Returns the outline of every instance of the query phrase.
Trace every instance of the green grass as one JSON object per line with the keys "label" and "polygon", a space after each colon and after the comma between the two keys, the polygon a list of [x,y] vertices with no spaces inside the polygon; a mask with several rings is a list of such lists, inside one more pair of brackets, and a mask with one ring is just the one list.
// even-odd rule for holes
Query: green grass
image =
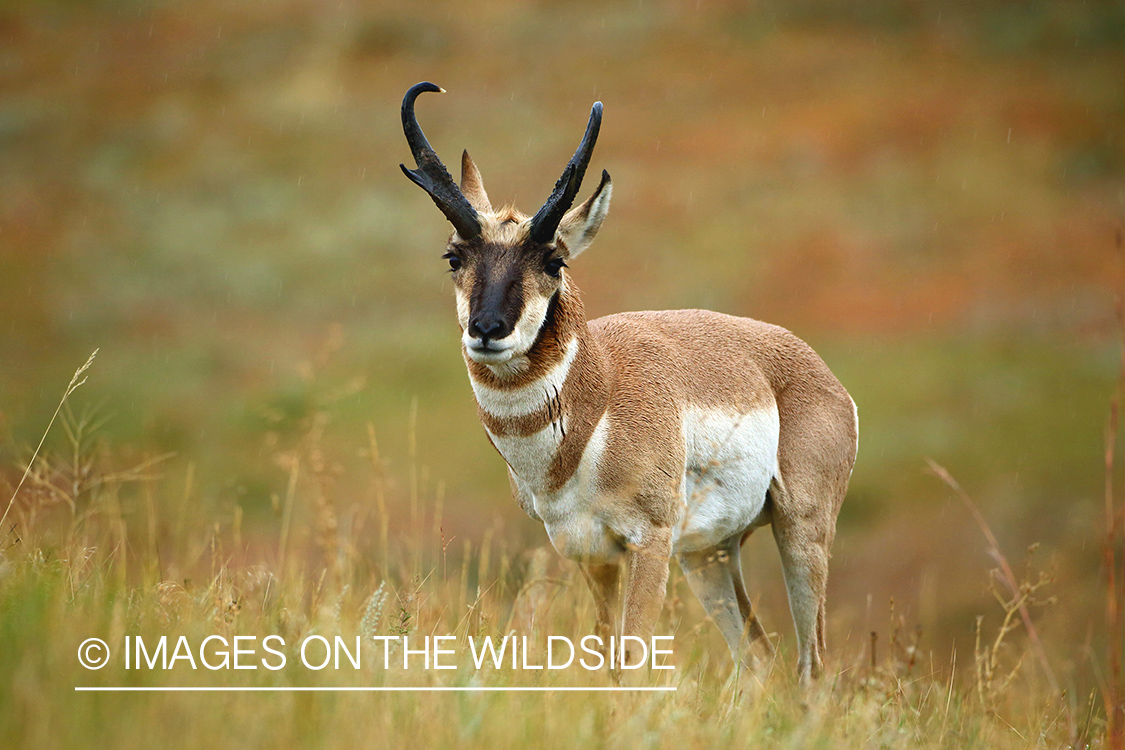
{"label": "green grass", "polygon": [[[495,525],[478,538],[450,521],[444,490],[428,490],[415,464],[400,478],[387,471],[375,442],[367,446],[369,493],[360,505],[339,494],[330,449],[323,443],[324,412],[314,410],[294,446],[276,446],[272,459],[288,471],[279,524],[250,523],[239,510],[232,517],[197,502],[193,488],[160,477],[151,461],[131,466],[66,407],[61,424],[71,451],[47,451],[32,465],[0,558],[0,635],[7,655],[0,662],[0,737],[10,747],[195,747],[199,746],[346,747],[377,738],[423,746],[672,747],[746,743],[801,747],[1015,747],[1083,741],[1102,732],[1095,692],[1070,682],[1062,696],[1048,690],[1015,616],[1019,604],[982,600],[975,647],[951,655],[934,651],[910,615],[892,609],[862,639],[840,638],[840,625],[831,627],[834,642],[825,677],[807,693],[796,684],[790,637],[773,635],[779,654],[756,673],[736,676],[721,640],[674,567],[657,634],[674,636],[672,670],[625,674],[622,686],[674,685],[675,693],[250,693],[76,693],[75,686],[398,686],[617,686],[607,670],[516,671],[473,667],[465,639],[527,634],[540,656],[548,634],[579,638],[593,628],[592,600],[574,564],[545,547],[528,549]],[[169,639],[169,650],[184,635],[197,658],[204,637],[282,636],[288,661],[283,670],[191,670],[185,661],[168,670],[124,669],[125,638]],[[389,671],[372,636],[456,635],[456,670],[399,669],[401,651],[395,650]],[[311,634],[364,641],[362,667],[316,671],[301,667],[296,646]],[[90,636],[104,639],[115,656],[104,669],[89,672],[77,663],[77,646]],[[1050,658],[1083,656],[1055,642]],[[1027,588],[1025,601],[1046,597],[1041,588]]]}
{"label": "green grass", "polygon": [[[315,672],[298,667],[293,650],[284,671],[192,672],[182,663],[170,672],[122,669],[123,636],[185,636],[196,645],[209,635],[282,635],[290,645],[313,633],[342,636],[452,634],[463,638],[515,631],[541,641],[548,634],[585,634],[593,621],[589,597],[576,571],[552,562],[550,576],[500,555],[495,572],[481,572],[481,550],[474,544],[465,570],[458,561],[448,568],[434,550],[415,567],[403,561],[421,552],[406,540],[395,567],[425,575],[382,577],[362,568],[338,570],[296,563],[277,573],[267,563],[225,563],[229,539],[218,541],[209,566],[216,572],[187,584],[159,579],[157,562],[138,552],[132,564],[145,571],[142,582],[130,583],[111,539],[94,547],[90,527],[69,547],[28,550],[26,539],[7,551],[0,573],[0,632],[8,655],[0,664],[0,726],[6,747],[195,747],[199,746],[346,747],[372,740],[428,746],[673,747],[744,743],[808,747],[1024,747],[1029,742],[1063,745],[1068,727],[1057,719],[1065,704],[1044,694],[1025,674],[994,697],[987,711],[972,693],[972,663],[937,664],[901,643],[871,667],[869,653],[834,653],[826,678],[806,696],[793,682],[792,655],[784,648],[773,670],[731,681],[729,660],[679,578],[674,581],[659,631],[675,635],[674,672],[640,674],[633,683],[677,686],[675,694],[612,693],[490,694],[77,694],[73,686],[251,686],[614,685],[607,673],[570,670],[549,674],[488,669],[478,673],[467,658],[457,659],[458,671],[384,670],[380,650],[368,640],[362,669]],[[74,655],[79,641],[102,636],[118,658],[94,673],[80,668]],[[376,614],[370,600],[385,583],[386,601]],[[1014,653],[1004,656],[1009,670],[1018,658]]]}

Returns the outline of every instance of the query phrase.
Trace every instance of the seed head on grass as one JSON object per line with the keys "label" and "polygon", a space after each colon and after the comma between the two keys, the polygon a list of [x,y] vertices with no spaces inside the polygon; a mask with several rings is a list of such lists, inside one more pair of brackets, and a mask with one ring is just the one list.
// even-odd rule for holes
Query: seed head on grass
{"label": "seed head on grass", "polygon": [[100,349],[95,349],[84,364],[76,370],[68,385],[31,458],[15,490],[9,500],[4,512],[0,517],[0,529],[3,529],[4,524],[17,496],[32,468],[51,428],[70,395],[79,387],[85,383],[87,378],[82,376],[90,367]]}
{"label": "seed head on grass", "polygon": [[372,637],[377,634],[379,625],[382,620],[384,607],[387,597],[386,588],[386,582],[382,581],[376,590],[368,599],[361,622],[361,629],[364,635]]}

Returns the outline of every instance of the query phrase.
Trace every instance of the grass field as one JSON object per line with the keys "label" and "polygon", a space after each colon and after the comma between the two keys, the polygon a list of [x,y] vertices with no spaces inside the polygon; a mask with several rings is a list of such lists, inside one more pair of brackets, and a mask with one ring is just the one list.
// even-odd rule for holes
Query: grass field
{"label": "grass field", "polygon": [[[155,497],[169,490],[150,461],[119,470],[111,469],[117,458],[84,442],[81,420],[63,413],[73,452],[35,463],[27,485],[33,501],[22,506],[0,570],[0,634],[7,654],[0,663],[1,735],[10,747],[195,747],[201,745],[284,747],[345,747],[378,739],[428,746],[709,746],[742,742],[791,747],[969,747],[1084,746],[1104,733],[1100,694],[1055,693],[1036,665],[1018,621],[1020,605],[1036,613],[1047,602],[1053,581],[1029,568],[1015,598],[993,583],[1001,602],[978,627],[973,651],[940,655],[924,647],[926,638],[890,606],[868,637],[836,644],[825,679],[807,694],[795,685],[789,642],[758,673],[733,676],[726,650],[675,570],[658,632],[675,636],[671,670],[628,674],[621,684],[675,687],[675,693],[182,693],[74,693],[74,686],[401,687],[609,687],[619,685],[606,670],[521,671],[475,666],[465,645],[469,637],[527,635],[540,653],[548,634],[588,634],[593,622],[592,602],[577,571],[547,548],[513,549],[496,534],[477,541],[446,536],[441,496],[393,497],[372,442],[374,513],[340,516],[314,421],[298,449],[284,456],[291,471],[279,540],[245,538],[238,518],[230,525],[193,511],[163,518]],[[146,639],[150,650],[162,635],[197,645],[210,635],[226,639],[206,657],[215,665],[236,636],[257,638],[243,664],[257,664],[262,637],[281,635],[289,661],[280,671],[191,670],[185,660],[167,670],[124,668],[125,637]],[[422,670],[416,655],[410,670],[398,669],[402,648],[391,649],[391,670],[374,636],[422,636],[456,635],[451,671]],[[311,635],[363,639],[361,667],[301,669],[294,645]],[[87,671],[74,658],[79,643],[96,635],[117,655],[104,670]],[[389,535],[388,507],[410,508],[404,534]],[[138,485],[143,503],[129,505],[121,499],[127,486]]]}
{"label": "grass field", "polygon": [[[785,663],[763,677],[729,681],[726,653],[698,635],[698,613],[683,585],[676,585],[660,629],[676,634],[675,669],[656,683],[677,687],[676,693],[262,694],[213,694],[179,693],[73,694],[72,685],[402,686],[613,685],[604,671],[593,675],[564,671],[561,676],[473,668],[468,659],[457,660],[460,670],[443,673],[385,670],[377,648],[361,670],[218,673],[194,674],[181,665],[170,673],[128,672],[118,667],[90,673],[77,667],[73,650],[88,633],[100,633],[118,650],[123,635],[186,635],[197,643],[205,636],[280,633],[291,643],[307,633],[352,634],[501,634],[508,625],[537,639],[547,632],[586,633],[592,614],[578,575],[533,579],[516,570],[491,573],[480,590],[467,588],[458,562],[444,582],[437,573],[389,594],[379,616],[370,617],[373,578],[357,574],[342,588],[297,574],[279,579],[264,568],[221,567],[215,577],[186,590],[172,582],[129,589],[117,580],[116,564],[88,548],[75,548],[84,560],[20,559],[5,563],[0,631],[16,656],[3,661],[4,744],[11,747],[194,747],[199,746],[346,747],[373,741],[413,742],[425,747],[458,744],[487,747],[549,746],[673,747],[747,743],[800,747],[1064,747],[1073,728],[1081,741],[1099,733],[1097,697],[1083,695],[1074,707],[1051,696],[1025,672],[1004,683],[1019,657],[1018,647],[1005,651],[996,684],[977,695],[972,654],[959,654],[960,664],[933,664],[930,655],[914,653],[908,637],[873,666],[860,648],[835,652],[825,681],[807,697],[798,691]],[[1078,726],[1067,727],[1067,713],[1076,707]]]}
{"label": "grass field", "polygon": [[[415,3],[297,0],[15,0],[0,5],[0,506],[15,496],[0,533],[0,743],[15,747],[245,744],[319,746],[372,740],[482,744],[708,745],[746,740],[781,746],[1103,746],[1114,691],[1105,558],[1105,435],[1119,367],[1114,301],[1121,265],[1113,240],[1125,214],[1125,16],[1119,2],[909,2],[545,2],[421,0]],[[75,695],[79,684],[176,684],[180,676],[78,667],[78,643],[99,636],[119,655],[125,635],[304,635],[588,633],[593,619],[585,586],[510,498],[505,470],[480,429],[458,348],[451,292],[440,256],[447,226],[397,166],[409,157],[397,118],[402,92],[418,80],[434,80],[450,92],[419,101],[419,119],[447,164],[468,147],[494,199],[533,212],[550,190],[597,98],[607,113],[592,167],[614,175],[615,201],[597,242],[571,269],[592,317],[622,310],[703,307],[782,324],[812,344],[857,400],[862,442],[831,562],[828,678],[806,699],[793,683],[793,638],[777,555],[768,533],[755,535],[742,552],[751,595],[781,652],[775,668],[730,684],[726,649],[675,571],[660,629],[676,636],[675,694]],[[196,673],[231,684],[463,684],[472,672],[387,674],[372,660],[359,671]],[[1044,583],[1026,605],[1034,636],[993,571],[997,555],[966,502],[931,470],[932,459],[961,483],[1021,582]],[[100,353],[31,461],[70,374],[97,347]],[[612,684],[608,676],[562,670],[532,682]],[[495,686],[531,679],[491,671],[480,678]]]}
{"label": "grass field", "polygon": [[[28,463],[0,567],[0,633],[6,656],[0,663],[1,735],[10,747],[195,747],[199,745],[290,747],[352,746],[378,739],[428,745],[674,747],[754,742],[789,747],[1113,747],[1119,736],[1108,733],[1103,709],[1121,700],[1120,657],[1093,639],[1071,657],[1110,665],[1095,689],[1060,683],[1052,662],[1069,650],[1058,643],[1045,650],[1038,636],[1040,610],[1069,603],[1052,572],[1041,570],[1030,549],[1025,566],[1013,570],[983,517],[977,517],[998,567],[983,575],[995,604],[977,619],[972,650],[938,655],[929,646],[924,630],[890,606],[868,636],[836,644],[823,679],[809,691],[796,685],[788,638],[757,672],[734,675],[724,647],[675,569],[657,633],[675,637],[664,670],[646,669],[614,677],[605,669],[542,671],[547,636],[564,634],[575,641],[593,629],[592,601],[576,568],[545,547],[521,550],[490,530],[479,541],[446,534],[443,493],[426,494],[412,465],[405,497],[395,497],[372,428],[368,448],[372,502],[345,508],[333,489],[334,470],[322,444],[324,413],[314,413],[297,445],[274,456],[289,474],[277,540],[244,535],[241,512],[229,523],[188,507],[194,492],[189,480],[174,518],[167,518],[169,485],[159,472],[167,456],[150,456],[129,467],[96,435],[96,423],[73,412],[64,396],[59,424],[70,450],[38,454]],[[142,692],[76,693],[76,686],[147,688],[570,688],[545,692]],[[510,635],[531,641],[532,658],[481,666],[468,642]],[[381,637],[422,639],[450,635],[444,671],[417,654],[400,670],[405,642],[384,646]],[[75,657],[89,637],[100,637],[116,657],[98,670],[86,670]],[[327,669],[328,649],[297,650],[311,635],[352,649]],[[670,687],[672,692],[576,692],[573,688]],[[971,514],[980,511],[940,465],[931,470],[960,494]],[[247,639],[242,671],[231,668],[239,638]],[[172,663],[158,661],[155,645],[164,636]],[[65,392],[71,398],[88,376],[83,368]],[[267,636],[277,637],[269,654],[260,645]],[[409,510],[396,524],[390,508]],[[129,642],[146,641],[144,655]],[[1105,595],[1121,594],[1112,582]]]}

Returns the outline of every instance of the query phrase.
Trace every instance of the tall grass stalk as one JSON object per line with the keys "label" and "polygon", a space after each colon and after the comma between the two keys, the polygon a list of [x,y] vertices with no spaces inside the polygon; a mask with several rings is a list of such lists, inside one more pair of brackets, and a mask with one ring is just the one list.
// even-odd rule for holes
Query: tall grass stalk
{"label": "tall grass stalk", "polygon": [[99,349],[95,349],[84,364],[76,370],[67,386],[59,403],[54,412],[13,493],[8,502],[4,512],[0,517],[0,530],[4,529],[4,524],[19,493],[37,459],[50,430],[66,402],[74,391],[86,382],[86,377],[82,377],[93,363]]}

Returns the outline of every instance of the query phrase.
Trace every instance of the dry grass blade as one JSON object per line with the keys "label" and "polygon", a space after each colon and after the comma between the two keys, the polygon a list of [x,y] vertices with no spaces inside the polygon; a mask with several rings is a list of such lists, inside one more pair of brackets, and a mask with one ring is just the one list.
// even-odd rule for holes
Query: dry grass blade
{"label": "dry grass blade", "polygon": [[[1020,594],[1020,584],[989,525],[973,500],[946,469],[931,459],[926,460],[931,472],[949,486],[966,505],[986,539],[989,546],[989,553],[997,561],[1003,582],[1014,597]],[[1027,633],[1029,641],[1053,694],[1059,695],[1061,690],[1029,612],[1026,601],[1019,601],[1018,610]]]}
{"label": "dry grass blade", "polygon": [[95,349],[84,364],[77,369],[70,381],[28,464],[7,505],[3,514],[0,518],[0,529],[2,529],[17,496],[32,469],[50,430],[70,395],[79,387],[85,383],[86,379],[83,375],[91,366],[99,350]]}

